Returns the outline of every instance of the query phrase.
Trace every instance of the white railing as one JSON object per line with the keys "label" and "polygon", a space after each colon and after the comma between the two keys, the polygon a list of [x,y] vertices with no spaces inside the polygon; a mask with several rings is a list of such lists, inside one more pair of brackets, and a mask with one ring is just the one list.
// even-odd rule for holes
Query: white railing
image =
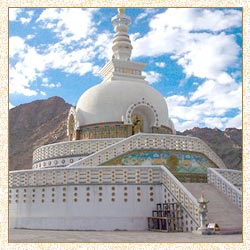
{"label": "white railing", "polygon": [[232,184],[240,190],[242,189],[242,171],[229,169],[215,169],[216,171],[217,172],[230,182]]}
{"label": "white railing", "polygon": [[162,166],[161,169],[162,169],[162,173],[161,178],[162,176],[162,184],[166,186],[172,194],[172,195],[176,197],[176,198],[188,212],[191,216],[196,222],[199,226],[199,205],[197,200],[185,187],[167,168]]}
{"label": "white railing", "polygon": [[46,145],[38,148],[33,152],[33,164],[43,161],[51,159],[66,157],[67,156],[72,157],[82,155],[88,155],[94,152],[98,151],[119,141],[123,139],[121,138],[112,138],[108,139],[97,139],[85,140],[69,141]]}
{"label": "white railing", "polygon": [[142,134],[140,133],[127,138],[122,140],[84,158],[74,163],[67,166],[67,167],[82,166],[97,166],[103,164],[108,161],[123,154],[136,149],[158,149],[173,150],[186,151],[197,152],[201,153],[211,160],[214,164],[220,168],[226,168],[223,162],[203,141],[198,138],[193,137],[179,136],[160,134]]}
{"label": "white railing", "polygon": [[242,192],[236,187],[231,183],[215,169],[209,168],[208,171],[208,183],[212,184],[219,190],[225,194],[229,199],[231,201],[235,204],[241,209],[242,209]]}
{"label": "white railing", "polygon": [[117,166],[99,166],[95,168],[91,167],[81,168],[83,167],[67,168],[46,169],[36,170],[29,170],[11,171],[9,177],[9,187],[12,188],[19,187],[61,185],[74,185],[83,184],[81,185],[96,184],[98,185],[107,184],[161,184],[161,170],[159,166],[136,166],[136,168],[133,166],[125,166],[121,167]]}

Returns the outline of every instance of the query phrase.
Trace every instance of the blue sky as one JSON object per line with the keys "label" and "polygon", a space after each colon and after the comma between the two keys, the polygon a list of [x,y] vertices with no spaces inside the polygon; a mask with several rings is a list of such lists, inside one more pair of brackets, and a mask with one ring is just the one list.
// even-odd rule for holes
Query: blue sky
{"label": "blue sky", "polygon": [[[129,29],[130,38],[133,46],[132,60],[147,63],[144,74],[148,83],[163,95],[167,102],[170,116],[174,123],[177,130],[181,131],[195,127],[204,127],[224,129],[228,127],[242,128],[242,9],[222,8],[143,8],[127,8],[125,13],[133,19]],[[89,8],[82,9],[78,8],[61,9],[51,8],[9,8],[9,77],[9,96],[10,108],[39,99],[46,99],[53,96],[59,96],[72,105],[76,105],[81,94],[89,88],[101,82],[98,72],[112,56],[112,40],[114,33],[111,18],[118,13],[116,8],[99,9]]]}

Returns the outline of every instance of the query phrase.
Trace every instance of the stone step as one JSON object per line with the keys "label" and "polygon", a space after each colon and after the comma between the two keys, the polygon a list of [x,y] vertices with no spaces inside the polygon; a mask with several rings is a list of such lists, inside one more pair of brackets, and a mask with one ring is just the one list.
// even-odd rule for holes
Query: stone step
{"label": "stone step", "polygon": [[205,199],[209,200],[208,207],[208,223],[217,223],[221,229],[242,229],[242,211],[234,204],[221,192],[214,187],[214,186],[207,183],[183,183],[183,185],[193,194],[194,198],[195,196],[198,200],[203,192]]}

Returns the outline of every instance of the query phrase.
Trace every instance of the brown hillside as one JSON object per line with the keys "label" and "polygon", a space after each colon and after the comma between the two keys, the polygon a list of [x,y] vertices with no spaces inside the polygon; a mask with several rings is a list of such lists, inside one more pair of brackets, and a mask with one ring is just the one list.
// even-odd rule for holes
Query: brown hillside
{"label": "brown hillside", "polygon": [[18,106],[10,110],[9,115],[9,169],[12,170],[27,169],[31,168],[32,162],[32,154],[34,149],[40,146],[47,144],[66,140],[66,122],[69,110],[71,105],[66,103],[62,98],[57,97],[53,97],[46,100],[40,100]]}
{"label": "brown hillside", "polygon": [[178,134],[183,135],[187,135],[197,137],[201,139],[205,142],[216,152],[218,156],[220,156],[226,165],[228,169],[233,169],[242,170],[242,130],[234,128],[228,128],[223,131],[216,128],[215,129],[205,128],[198,128],[196,127],[192,129],[181,132],[183,133],[178,132]]}

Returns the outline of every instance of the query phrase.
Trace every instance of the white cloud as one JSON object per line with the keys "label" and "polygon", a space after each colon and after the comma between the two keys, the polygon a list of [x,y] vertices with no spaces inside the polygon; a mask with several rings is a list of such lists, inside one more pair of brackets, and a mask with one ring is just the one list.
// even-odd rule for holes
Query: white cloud
{"label": "white cloud", "polygon": [[132,44],[134,44],[134,41],[140,37],[141,37],[141,34],[139,32],[135,32],[137,33],[129,34],[130,39]]}
{"label": "white cloud", "polygon": [[234,81],[233,77],[231,77],[228,73],[224,72],[222,73],[218,76],[216,80],[219,82],[217,83],[224,84],[233,83]]}
{"label": "white cloud", "polygon": [[143,9],[145,11],[143,12],[137,16],[134,22],[134,23],[138,23],[140,20],[144,19],[150,15],[151,15],[157,12],[158,9],[154,8],[147,8]]}
{"label": "white cloud", "polygon": [[[177,64],[183,67],[185,73],[188,77],[193,76],[204,78],[215,79],[220,76],[223,72],[233,65],[238,65],[238,57],[240,48],[236,43],[234,35],[226,35],[225,33],[221,33],[218,35],[209,34],[203,35],[197,35],[196,38],[197,40],[190,41],[190,43],[184,45],[186,48],[184,52],[182,53],[179,52],[172,58],[177,59]],[[191,34],[194,40],[195,34]]]}
{"label": "white cloud", "polygon": [[112,47],[113,44],[112,43],[113,35],[114,34],[105,32],[105,33],[98,34],[95,42],[93,43],[94,49],[98,55],[98,58],[101,59],[111,59],[113,54]]}
{"label": "white cloud", "polygon": [[151,21],[150,25],[153,29],[158,26],[163,29],[167,27],[171,27],[180,29],[188,31],[200,31],[204,30],[215,31],[219,31],[234,27],[240,27],[242,18],[241,11],[227,9],[221,10],[202,8],[169,8],[164,12],[159,14]]}
{"label": "white cloud", "polygon": [[197,127],[197,123],[194,121],[189,120],[185,121],[180,120],[175,118],[172,118],[172,120],[174,124],[176,130],[182,132],[188,129],[190,129],[196,127]]}
{"label": "white cloud", "polygon": [[[182,67],[187,79],[192,76],[204,79],[202,83],[196,82],[193,83],[194,91],[184,96],[173,95],[166,98],[169,109],[169,113],[175,124],[177,130],[189,129],[195,126],[206,127],[216,127],[223,129],[230,125],[240,126],[240,120],[239,116],[232,118],[226,114],[232,110],[237,110],[241,113],[242,105],[242,84],[236,82],[234,71],[229,74],[227,69],[235,69],[239,73],[240,66],[240,61],[239,57],[240,49],[236,42],[236,36],[225,33],[223,30],[234,27],[240,27],[241,23],[241,11],[230,10],[190,9],[168,9],[168,10],[154,17],[150,24],[151,29],[143,41],[138,39],[140,49],[146,51],[144,45],[151,41],[150,55],[155,55],[160,54],[159,45],[164,51],[164,53],[169,53],[171,59],[176,60],[176,63]],[[163,39],[166,45],[165,47],[161,46],[162,41],[153,43],[153,37],[161,34],[166,33]],[[236,76],[240,78],[240,73]]]}
{"label": "white cloud", "polygon": [[177,105],[183,105],[187,104],[187,97],[180,95],[174,95],[166,98],[167,103],[171,105],[173,107]]}
{"label": "white cloud", "polygon": [[31,39],[35,38],[35,35],[31,34],[27,35],[26,38],[27,40],[31,40]]}
{"label": "white cloud", "polygon": [[242,105],[242,88],[241,84],[236,84],[238,83],[233,82],[225,84],[225,83],[221,84],[213,80],[209,80],[207,81],[206,81],[198,87],[196,91],[191,95],[190,100],[192,101],[196,101],[201,100],[211,104],[211,106],[217,109],[229,109],[236,108],[241,109]]}
{"label": "white cloud", "polygon": [[60,69],[67,73],[72,73],[77,74],[82,76],[83,75],[93,70],[94,64],[90,61],[96,56],[96,52],[92,46],[84,48],[80,48],[76,49],[71,52],[67,52],[66,48],[62,45],[63,44],[58,43],[54,45],[53,45],[48,49],[48,53],[43,55],[44,59],[44,63],[46,63],[47,67],[49,67],[55,69]]}
{"label": "white cloud", "polygon": [[25,11],[25,9],[23,8],[10,8],[9,11],[9,20],[12,21],[19,21],[23,24],[27,24],[31,21],[34,14],[34,11]]}
{"label": "white cloud", "polygon": [[101,67],[97,65],[96,65],[92,67],[92,74],[97,77],[100,77],[100,74],[99,73],[102,67]]}
{"label": "white cloud", "polygon": [[14,65],[11,64],[10,68],[9,89],[11,94],[14,93],[22,94],[26,96],[32,96],[37,95],[37,91],[31,89],[31,82],[35,80],[40,74],[38,73],[44,68],[39,67],[39,64],[43,64],[40,61],[41,59],[34,49],[29,47],[22,38],[15,36],[17,37],[10,37],[10,54],[9,52],[10,58],[10,62],[13,58],[17,58],[20,60]]}
{"label": "white cloud", "polygon": [[93,13],[97,10],[93,9],[66,8],[58,9],[53,8],[49,8],[44,10],[40,16],[36,21],[42,23],[43,28],[51,29],[51,31],[55,32],[58,37],[63,38],[63,43],[68,44],[73,41],[78,41],[87,37],[96,30],[95,25],[96,24],[92,21],[93,17]]}
{"label": "white cloud", "polygon": [[152,71],[148,71],[150,72],[143,72],[142,74],[147,77],[144,79],[148,82],[150,83],[148,84],[152,84],[159,81],[161,77],[161,74],[157,73],[159,72]]}
{"label": "white cloud", "polygon": [[[68,47],[59,42],[55,44],[50,45],[46,50],[39,52],[36,47],[32,47],[26,43],[26,41],[19,37],[15,36],[10,38],[10,61],[14,60],[18,58],[18,62],[14,64],[11,64],[10,77],[10,93],[17,93],[29,96],[38,94],[36,90],[32,90],[32,85],[38,78],[43,76],[45,72],[49,69],[59,69],[67,73],[72,73],[80,75],[83,75],[95,69],[96,70],[95,66],[90,62],[96,55],[95,47],[91,44],[89,47],[81,48],[77,48],[68,53],[67,48]],[[50,88],[55,87],[59,87],[59,85],[52,83],[52,84],[45,86]]]}
{"label": "white cloud", "polygon": [[166,62],[155,62],[155,64],[157,67],[164,68],[166,64],[164,63]]}
{"label": "white cloud", "polygon": [[217,128],[223,130],[224,130],[225,126],[225,124],[224,124],[227,119],[228,118],[222,117],[224,118],[220,117],[205,117],[204,116],[203,121],[205,127],[213,128]]}
{"label": "white cloud", "polygon": [[[195,126],[202,127],[209,127],[213,128],[216,127],[220,129],[224,129],[228,127],[234,127],[241,128],[242,91],[242,85],[234,82],[227,82],[226,85],[224,80],[222,84],[212,80],[208,80],[198,86],[197,90],[187,96],[175,95],[165,98],[168,106],[169,114],[173,121],[174,121],[176,130],[182,131],[186,129],[190,129]],[[239,115],[233,118],[226,114],[232,110],[239,110]],[[232,80],[230,77],[224,79]]]}
{"label": "white cloud", "polygon": [[143,19],[148,16],[148,13],[144,13],[146,12],[139,14],[136,18],[134,22],[136,23],[142,19]]}
{"label": "white cloud", "polygon": [[10,94],[22,94],[26,96],[33,96],[37,95],[37,91],[30,89],[30,81],[29,76],[26,75],[16,69],[11,67],[10,70],[9,90]]}
{"label": "white cloud", "polygon": [[37,79],[41,74],[44,69],[44,64],[42,60],[42,56],[37,53],[35,49],[27,45],[23,39],[19,37],[15,36],[16,37],[10,37],[10,54],[9,52],[10,58],[10,62],[14,57],[14,59],[18,58],[20,60],[15,64],[11,64],[10,69],[10,81],[9,79],[10,92],[11,94],[15,93],[22,94],[26,96],[32,96],[37,95],[37,91],[31,89],[31,83]]}
{"label": "white cloud", "polygon": [[175,95],[165,98],[168,106],[169,115],[173,121],[175,126],[176,130],[181,131],[192,128],[199,125],[201,123],[202,117],[208,116],[214,113],[214,111],[210,109],[209,105],[202,103],[204,104],[192,103],[190,102],[187,97],[180,95]]}
{"label": "white cloud", "polygon": [[178,42],[180,34],[181,33],[177,30],[170,29],[166,30],[162,30],[156,27],[156,28],[150,31],[145,35],[144,36],[137,39],[133,42],[133,57],[148,56],[159,56],[168,53],[172,53],[178,49],[179,45],[181,48],[180,42]]}
{"label": "white cloud", "polygon": [[[45,28],[54,29],[52,30],[60,40],[57,43],[49,45],[46,50],[39,53],[37,48],[26,45],[22,63],[25,71],[27,71],[26,64],[27,66],[31,55],[34,62],[29,68],[32,74],[35,72],[41,75],[48,69],[59,69],[67,73],[74,73],[79,75],[83,75],[96,69],[91,60],[96,57],[105,58],[107,55],[107,46],[111,44],[111,35],[107,33],[100,34],[102,33],[95,34],[95,39],[93,40],[91,36],[95,30],[95,23],[92,22],[93,14],[96,10],[92,9],[58,9],[50,8],[43,11],[37,21]],[[74,41],[78,41],[78,47],[71,47]],[[24,50],[25,42],[23,39],[19,46],[23,45],[22,49]],[[31,40],[34,36],[30,35],[26,38]],[[16,50],[14,45],[12,56],[13,56]],[[81,23],[85,25],[75,25]],[[16,64],[14,68],[16,70]]]}
{"label": "white cloud", "polygon": [[12,36],[11,38],[10,36],[9,43],[9,56],[12,57],[16,55],[17,53],[19,57],[24,51],[26,47],[24,39],[23,39],[20,37],[16,36]]}
{"label": "white cloud", "polygon": [[93,65],[92,63],[84,62],[76,64],[75,64],[70,67],[65,68],[65,72],[70,73],[79,74],[81,76],[87,73],[92,71]]}
{"label": "white cloud", "polygon": [[[38,91],[33,89],[32,88],[31,84],[34,79],[30,78],[25,74],[15,69],[11,68],[10,71],[10,82],[9,86],[10,86],[9,90],[10,94],[21,94],[27,96],[36,96],[38,93]],[[28,68],[27,71],[28,73]]]}
{"label": "white cloud", "polygon": [[42,83],[44,84],[48,84],[49,80],[47,77],[43,77],[45,78],[42,78]]}
{"label": "white cloud", "polygon": [[61,83],[60,82],[56,83],[49,83],[46,81],[44,81],[41,85],[41,86],[49,88],[57,88],[61,87]]}
{"label": "white cloud", "polygon": [[9,8],[9,21],[16,21],[18,16],[22,11],[22,9],[18,8]]}
{"label": "white cloud", "polygon": [[225,130],[225,128],[236,128],[241,129],[242,127],[242,118],[241,114],[239,114],[234,117],[220,117],[212,116],[204,117],[200,118],[200,124],[198,121],[190,120],[183,120],[180,118],[172,118],[172,120],[174,124],[176,130],[182,132],[188,129],[191,129],[195,127],[204,127],[215,128],[215,127],[222,130]]}
{"label": "white cloud", "polygon": [[[200,121],[200,118],[204,116],[204,114],[201,110],[192,106],[182,105],[181,105],[171,106],[173,105],[169,102],[167,102],[169,110],[169,116],[172,118],[180,119],[186,121],[192,121],[196,123],[198,125]],[[177,128],[176,128],[177,130],[179,129]]]}
{"label": "white cloud", "polygon": [[134,49],[133,54],[134,57],[147,56],[160,56],[165,54],[169,54],[173,60],[176,60],[177,64],[181,66],[187,77],[195,76],[201,78],[216,79],[229,68],[238,68],[240,63],[239,56],[240,48],[236,42],[236,36],[224,33],[224,29],[241,26],[241,11],[232,10],[186,9],[174,9],[170,8],[164,12],[154,16],[149,23],[150,31],[145,35],[136,39],[133,44]]}
{"label": "white cloud", "polygon": [[25,18],[26,17],[21,17],[20,20],[22,24],[28,24],[31,20],[33,18],[29,17]]}
{"label": "white cloud", "polygon": [[9,109],[11,109],[15,107],[14,105],[9,102]]}
{"label": "white cloud", "polygon": [[46,92],[42,91],[40,91],[40,93],[42,96],[46,96]]}
{"label": "white cloud", "polygon": [[225,125],[226,128],[236,128],[241,129],[242,127],[242,113],[240,113],[235,116],[236,117],[228,118],[228,119]]}
{"label": "white cloud", "polygon": [[[17,56],[21,59],[16,64],[11,66],[10,73],[10,93],[16,93],[23,94],[29,96],[37,94],[37,91],[31,89],[31,85],[34,81],[40,77],[49,69],[60,69],[67,73],[72,73],[80,75],[84,75],[88,72],[91,72],[94,66],[91,62],[84,62],[84,60],[88,60],[91,53],[88,53],[88,49],[78,50],[68,53],[60,46],[57,50],[55,46],[46,54],[39,54],[35,48],[31,47],[24,43],[23,39],[11,39],[10,48],[10,57]],[[43,83],[41,86],[50,88],[59,87],[61,83]],[[12,47],[11,44],[15,44]]]}

